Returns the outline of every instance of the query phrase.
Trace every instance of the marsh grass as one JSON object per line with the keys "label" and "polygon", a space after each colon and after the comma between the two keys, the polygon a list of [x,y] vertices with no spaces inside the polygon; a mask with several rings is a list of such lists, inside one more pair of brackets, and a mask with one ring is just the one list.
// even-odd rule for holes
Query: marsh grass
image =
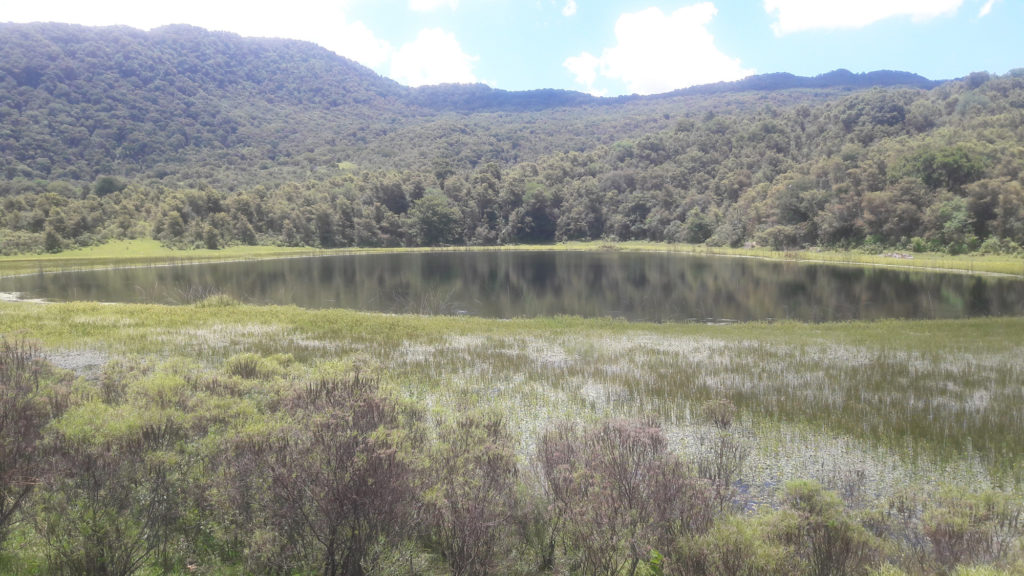
{"label": "marsh grass", "polygon": [[[1024,276],[1024,257],[1012,255],[970,254],[955,256],[943,253],[915,253],[911,255],[901,254],[897,257],[885,254],[876,254],[852,250],[809,249],[778,251],[767,247],[737,248],[682,244],[666,244],[638,241],[611,243],[600,243],[607,249],[637,251],[654,251],[723,256],[745,257],[805,263],[824,263],[840,265],[867,266],[956,271],[971,273],[985,273]],[[564,246],[582,249],[594,249],[594,243],[568,243]]]}
{"label": "marsh grass", "polygon": [[751,449],[738,478],[739,496],[749,507],[770,504],[782,481],[808,477],[857,499],[876,499],[909,483],[930,490],[943,483],[1019,490],[1024,476],[1024,319],[1010,318],[951,321],[893,321],[810,325],[790,323],[717,326],[635,324],[603,319],[549,318],[513,320],[377,314],[346,311],[249,306],[215,296],[190,306],[0,303],[0,334],[22,334],[64,354],[84,353],[165,361],[184,357],[199,370],[224,372],[223,385],[249,390],[246,378],[277,378],[327,360],[365,356],[380,366],[384,380],[401,395],[442,413],[489,408],[505,413],[523,457],[533,452],[537,437],[552,420],[586,422],[604,418],[659,418],[675,448],[697,455],[712,429],[700,412],[708,401],[729,400],[737,409],[730,433]]}
{"label": "marsh grass", "polygon": [[101,245],[52,254],[39,254],[8,256],[0,256],[0,277],[47,272],[81,270],[100,268],[194,263],[232,260],[315,255],[322,252],[309,248],[301,249],[264,246],[238,246],[217,250],[198,249],[194,250],[175,250],[162,246],[158,241],[150,239],[112,241]]}

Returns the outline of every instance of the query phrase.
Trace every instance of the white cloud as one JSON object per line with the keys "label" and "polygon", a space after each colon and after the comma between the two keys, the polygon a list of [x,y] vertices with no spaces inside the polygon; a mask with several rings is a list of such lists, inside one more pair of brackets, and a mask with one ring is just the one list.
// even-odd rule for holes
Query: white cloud
{"label": "white cloud", "polygon": [[995,3],[1001,0],[988,0],[983,6],[979,12],[978,18],[982,18],[988,15],[991,11]]}
{"label": "white cloud", "polygon": [[[45,21],[58,17],[62,21],[93,25],[124,25],[146,29],[177,23],[186,23],[212,30],[230,31],[244,36],[289,38],[310,41],[381,72],[389,68],[395,80],[414,85],[448,82],[476,82],[472,69],[475,59],[463,53],[454,35],[437,29],[420,31],[415,40],[396,48],[375,34],[364,22],[348,19],[345,12],[354,2],[369,2],[373,0],[289,0],[285,2],[257,2],[238,0],[178,0],[174,2],[140,2],[136,0],[108,0],[93,2],[77,0],[36,0],[29,2],[7,2],[0,0],[0,18],[14,22]],[[416,9],[455,8],[459,0],[409,0],[409,7]]]}
{"label": "white cloud", "polygon": [[322,44],[326,48],[371,68],[379,67],[389,60],[394,50],[390,43],[378,38],[362,21],[348,22],[342,20]]}
{"label": "white cloud", "polygon": [[601,63],[600,59],[587,52],[583,52],[579,56],[567,58],[562,65],[574,75],[575,81],[579,84],[586,86],[588,92],[596,96],[603,95],[607,91],[595,89],[594,85],[597,79],[598,73]]}
{"label": "white cloud", "polygon": [[962,4],[964,0],[764,0],[764,9],[770,14],[775,13],[776,21],[771,25],[777,36],[801,31],[819,29],[860,28],[893,17],[909,17],[916,21],[920,21],[955,12]]}
{"label": "white cloud", "polygon": [[390,76],[397,81],[412,86],[446,83],[472,83],[477,81],[472,69],[473,65],[477,58],[465,54],[454,35],[437,28],[421,30],[415,40],[404,45],[395,52],[391,61]]}
{"label": "white cloud", "polygon": [[229,31],[245,36],[290,38],[315,42],[326,48],[371,67],[380,66],[388,60],[393,49],[388,43],[380,39],[361,21],[349,21],[343,10],[353,0],[290,0],[286,2],[245,2],[241,0],[179,0],[175,2],[140,2],[136,0],[107,0],[100,2],[82,2],[78,0],[36,0],[32,2],[5,2],[0,18],[18,22],[56,19],[93,26],[126,25],[147,30],[168,24],[185,23],[213,30]]}
{"label": "white cloud", "polygon": [[615,26],[617,45],[604,49],[599,58],[584,52],[578,56],[566,59],[562,65],[575,75],[577,82],[585,85],[592,93],[598,74],[606,78],[622,80],[631,92],[642,94],[660,93],[699,84],[740,79],[752,74],[753,70],[743,68],[738,59],[728,57],[715,47],[713,35],[706,28],[718,11],[712,3],[706,2],[681,8],[667,15],[657,8],[649,8],[640,12],[621,14]]}
{"label": "white cloud", "polygon": [[567,2],[563,8],[562,11],[563,16],[570,17],[576,14],[577,10],[577,5],[575,0],[567,0]]}
{"label": "white cloud", "polygon": [[418,12],[431,12],[447,6],[452,10],[458,9],[458,0],[409,0],[408,5],[410,10]]}

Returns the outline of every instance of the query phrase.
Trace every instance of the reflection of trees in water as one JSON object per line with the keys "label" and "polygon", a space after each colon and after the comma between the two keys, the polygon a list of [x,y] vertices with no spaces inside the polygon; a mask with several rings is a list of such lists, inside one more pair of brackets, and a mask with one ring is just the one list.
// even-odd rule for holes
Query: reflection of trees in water
{"label": "reflection of trees in water", "polygon": [[246,302],[288,304],[317,308],[333,307],[432,314],[468,314],[492,317],[556,315],[608,316],[657,321],[703,321],[789,319],[816,321],[888,318],[924,318],[1024,314],[1024,281],[962,275],[770,262],[744,259],[666,254],[543,252],[462,252],[414,254],[370,254],[349,256],[31,276],[5,282],[1,288],[35,298],[187,303],[218,292]]}
{"label": "reflection of trees in water", "polygon": [[399,293],[393,293],[391,299],[394,303],[393,312],[402,313],[428,315],[462,315],[468,313],[456,299],[454,290],[445,291],[441,290],[434,291],[423,291],[415,295]]}

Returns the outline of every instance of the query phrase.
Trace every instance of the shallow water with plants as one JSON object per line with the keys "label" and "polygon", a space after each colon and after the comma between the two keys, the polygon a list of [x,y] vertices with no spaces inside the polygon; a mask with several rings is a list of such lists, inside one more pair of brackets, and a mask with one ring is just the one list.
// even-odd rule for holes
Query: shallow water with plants
{"label": "shallow water with plants", "polygon": [[889,318],[950,318],[1024,315],[1024,280],[1018,278],[784,262],[665,253],[537,251],[450,251],[437,253],[394,253],[360,254],[193,265],[178,265],[30,275],[0,280],[0,292],[16,292],[29,299],[181,304],[200,300],[212,294],[224,294],[246,303],[292,305],[309,308],[342,308],[400,313],[451,314],[501,318],[566,315],[622,318],[635,321],[676,322],[681,321],[714,322],[784,320],[815,322]]}
{"label": "shallow water with plants", "polygon": [[[0,344],[0,378],[32,365],[39,386],[28,396],[38,415],[50,411],[53,422],[36,433],[57,468],[46,475],[6,532],[0,571],[38,575],[107,561],[88,556],[91,519],[126,532],[102,545],[131,549],[143,571],[224,574],[282,571],[313,573],[326,561],[316,539],[330,510],[330,483],[369,474],[403,499],[397,509],[384,497],[380,515],[338,517],[337,522],[368,521],[359,529],[403,536],[360,552],[369,573],[458,574],[456,548],[475,536],[443,540],[453,521],[488,527],[490,545],[506,554],[484,562],[494,574],[559,573],[583,562],[638,562],[642,573],[725,574],[740,557],[748,573],[833,574],[794,533],[826,525],[852,552],[857,574],[961,574],[973,564],[1003,575],[1024,567],[1024,328],[1018,279],[661,254],[500,252],[379,254],[26,276],[6,281],[64,286],[64,298],[100,299],[101,289],[140,303],[0,301]],[[669,518],[649,506],[601,517],[599,511],[630,500],[614,493],[616,465],[645,458],[628,489],[652,490],[641,502],[668,502]],[[635,547],[613,519],[629,519],[644,545]],[[338,479],[320,475],[338,461],[353,462]],[[75,472],[84,466],[106,476],[100,485]],[[605,291],[618,297],[576,302],[576,296]],[[811,315],[800,321],[775,319],[780,310]],[[398,530],[408,512],[418,517],[414,531]],[[44,364],[19,360],[35,345]],[[723,322],[746,314],[772,321]],[[452,499],[478,511],[462,517]],[[362,302],[390,313],[351,310]],[[964,318],[997,309],[1008,316]],[[828,322],[834,316],[877,319]],[[885,319],[893,314],[927,319]]]}
{"label": "shallow water with plants", "polygon": [[[871,527],[872,510],[890,511],[911,493],[922,502],[937,501],[949,491],[988,491],[1015,503],[1024,485],[1024,318],[813,323],[786,322],[719,325],[650,323],[568,317],[501,320],[470,317],[379,314],[346,310],[244,305],[221,294],[189,305],[0,302],[0,336],[37,341],[46,360],[73,378],[66,415],[57,421],[54,433],[75,450],[135,450],[133,443],[168,437],[139,463],[138,474],[165,465],[183,475],[178,480],[221,499],[222,483],[246,471],[235,452],[255,449],[291,433],[290,406],[318,389],[312,384],[337,370],[373,373],[387,392],[429,426],[415,437],[444,438],[447,422],[471,414],[498,414],[521,481],[530,494],[543,479],[540,458],[555,426],[571,423],[590,435],[627,434],[616,421],[646,422],[663,432],[669,452],[679,455],[696,474],[713,478],[724,445],[736,457],[721,496],[745,511],[744,530],[781,529],[784,511],[793,506],[793,479],[812,480],[842,496],[842,512]],[[0,557],[0,566],[38,574],[45,546],[23,522],[9,537],[27,546],[20,555]],[[232,548],[201,548],[211,573],[231,573],[260,559]],[[417,572],[443,574],[438,554],[402,548],[390,550]],[[706,415],[708,406],[720,402],[736,408],[728,433]],[[910,516],[886,519],[885,526],[928,520],[928,504],[900,507]],[[222,456],[233,463],[211,477],[195,477]],[[241,508],[230,515],[202,521],[226,531]],[[720,544],[728,519],[701,537]],[[174,552],[183,564],[199,553],[189,548]],[[267,547],[259,531],[243,541]],[[532,560],[512,555],[506,561],[532,567]],[[592,522],[574,517],[580,531]],[[63,505],[47,495],[46,506]],[[887,552],[892,563],[903,557]]]}
{"label": "shallow water with plants", "polygon": [[0,311],[0,334],[22,334],[44,342],[55,363],[87,375],[118,356],[181,357],[215,367],[237,354],[288,355],[301,363],[366,354],[385,367],[386,377],[408,395],[438,406],[489,405],[514,415],[509,419],[527,433],[556,417],[656,415],[686,435],[695,407],[713,398],[727,398],[739,408],[739,423],[779,450],[793,450],[791,460],[815,461],[801,437],[835,441],[899,461],[904,468],[936,471],[946,464],[969,475],[970,482],[1009,486],[1024,481],[1024,318],[807,324],[797,323],[746,323],[726,326],[632,323],[609,319],[551,318],[504,320],[442,316],[383,315],[342,310],[309,310],[292,307],[253,307],[218,297],[188,306],[5,303]]}

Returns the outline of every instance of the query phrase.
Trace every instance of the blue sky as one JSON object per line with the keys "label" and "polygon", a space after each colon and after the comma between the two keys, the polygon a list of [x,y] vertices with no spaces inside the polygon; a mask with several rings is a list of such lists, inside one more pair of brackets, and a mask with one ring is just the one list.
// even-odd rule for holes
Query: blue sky
{"label": "blue sky", "polygon": [[1024,65],[1024,0],[619,0],[297,0],[281,1],[189,0],[142,2],[138,0],[0,0],[0,21],[54,21],[98,25],[120,24],[146,29],[173,23],[184,23],[251,36],[285,37],[313,41],[409,86],[447,82],[481,82],[507,90],[562,88],[607,95],[662,92],[697,84],[736,79],[755,73],[786,72],[811,76],[844,67],[857,73],[879,69],[907,70],[935,79],[955,78],[981,69],[1000,74]]}

